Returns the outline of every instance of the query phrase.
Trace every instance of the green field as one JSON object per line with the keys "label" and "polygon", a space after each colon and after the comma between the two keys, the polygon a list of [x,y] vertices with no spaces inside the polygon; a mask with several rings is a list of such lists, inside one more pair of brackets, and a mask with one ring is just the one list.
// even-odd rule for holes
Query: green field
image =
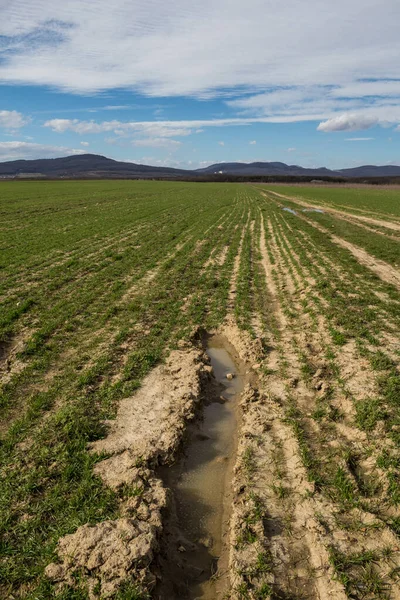
{"label": "green field", "polygon": [[[232,544],[233,565],[242,557],[225,597],[233,599],[320,598],[319,586],[332,585],[332,598],[367,599],[400,597],[400,299],[396,276],[400,261],[400,190],[138,181],[0,182],[0,328],[1,422],[0,426],[1,510],[0,598],[81,600],[88,598],[88,571],[76,573],[75,580],[61,587],[43,573],[48,563],[57,562],[57,541],[82,526],[120,518],[122,502],[133,493],[128,487],[112,491],[92,470],[103,457],[89,452],[88,444],[107,435],[104,420],[115,418],[120,399],[132,397],[147,374],[184,340],[189,343],[196,328],[217,332],[229,318],[247,345],[258,349],[255,380],[258,402],[248,411],[257,410],[260,433],[244,436],[236,459],[246,478],[240,502],[254,504],[254,511],[242,514],[244,534]],[[155,598],[152,587],[138,582],[135,567],[113,599]],[[298,200],[326,208],[325,212],[303,212]],[[361,260],[336,238],[364,251]],[[103,597],[100,577],[91,597]],[[293,452],[299,465],[293,470]],[[315,548],[322,562],[316,565]]]}

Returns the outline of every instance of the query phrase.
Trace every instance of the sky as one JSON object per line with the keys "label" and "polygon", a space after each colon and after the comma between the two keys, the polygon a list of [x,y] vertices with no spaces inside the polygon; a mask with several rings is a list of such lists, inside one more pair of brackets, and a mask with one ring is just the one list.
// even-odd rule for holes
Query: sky
{"label": "sky", "polygon": [[309,167],[347,168],[363,164],[400,164],[400,0],[183,0],[12,0],[0,0],[0,161],[64,156],[82,153],[93,153],[131,162],[196,169],[217,162],[279,161]]}

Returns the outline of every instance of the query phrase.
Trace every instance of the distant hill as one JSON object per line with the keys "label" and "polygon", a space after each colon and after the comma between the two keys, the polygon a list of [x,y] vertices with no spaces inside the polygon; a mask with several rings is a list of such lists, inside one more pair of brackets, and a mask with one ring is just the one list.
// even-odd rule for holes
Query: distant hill
{"label": "distant hill", "polygon": [[[246,176],[260,176],[267,175],[290,176],[312,176],[319,177],[327,176],[334,177],[343,176],[341,171],[334,171],[324,168],[307,169],[296,165],[290,165],[280,162],[264,162],[242,163],[234,162],[236,163],[218,163],[196,171],[199,173],[208,174],[224,174]],[[400,176],[400,166],[398,169]]]}
{"label": "distant hill", "polygon": [[197,170],[198,173],[209,174],[224,174],[246,176],[266,176],[270,175],[285,176],[342,177],[358,178],[367,177],[400,177],[400,166],[375,166],[369,165],[346,169],[335,170],[331,170],[324,167],[318,168],[306,168],[296,165],[289,165],[279,162],[264,162],[242,163],[234,162],[236,163],[217,163],[203,169]]}
{"label": "distant hill", "polygon": [[339,172],[343,175],[347,177],[400,177],[400,167],[398,166],[386,165],[388,166],[379,166],[367,165],[354,168],[347,169],[343,169]]}
{"label": "distant hill", "polygon": [[81,154],[60,158],[50,159],[28,160],[20,160],[0,163],[0,176],[13,176],[26,177],[30,175],[36,177],[40,175],[47,177],[54,177],[58,178],[67,177],[97,177],[101,178],[112,177],[147,177],[147,178],[168,176],[171,177],[180,177],[188,172],[181,170],[165,167],[156,167],[125,162],[116,161],[100,155],[88,154]]}
{"label": "distant hill", "polygon": [[338,178],[363,178],[400,177],[400,166],[362,166],[348,169],[332,170],[323,167],[319,168],[306,168],[296,165],[288,165],[282,162],[224,163],[217,163],[202,169],[190,170],[151,166],[113,160],[103,156],[91,154],[83,154],[54,159],[20,160],[0,163],[0,178],[44,177],[55,178],[156,178],[197,179],[214,178],[220,176],[243,177],[252,177],[275,176],[279,178],[291,177]]}

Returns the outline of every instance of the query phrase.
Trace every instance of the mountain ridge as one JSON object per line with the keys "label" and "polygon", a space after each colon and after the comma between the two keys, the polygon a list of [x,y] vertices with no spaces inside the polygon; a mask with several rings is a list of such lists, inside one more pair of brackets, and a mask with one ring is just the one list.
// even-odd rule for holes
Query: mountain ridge
{"label": "mountain ridge", "polygon": [[392,165],[365,165],[358,167],[332,170],[325,167],[309,168],[278,162],[256,162],[250,163],[234,162],[216,163],[204,168],[191,170],[168,167],[162,167],[114,160],[105,156],[93,154],[78,154],[59,158],[43,159],[19,160],[0,162],[0,178],[42,177],[67,178],[89,177],[98,178],[110,177],[145,178],[170,177],[174,178],[195,177],[199,178],[221,176],[255,177],[264,176],[293,177],[330,177],[337,178],[400,177],[400,166]]}

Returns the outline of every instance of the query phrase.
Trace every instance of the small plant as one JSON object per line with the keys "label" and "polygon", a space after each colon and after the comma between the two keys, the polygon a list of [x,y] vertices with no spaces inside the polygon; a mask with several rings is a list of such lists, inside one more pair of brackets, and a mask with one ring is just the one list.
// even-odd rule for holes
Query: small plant
{"label": "small plant", "polygon": [[382,406],[382,402],[380,400],[371,398],[355,402],[356,416],[356,424],[362,429],[366,431],[372,431],[380,420],[385,420],[387,413]]}
{"label": "small plant", "polygon": [[290,493],[290,488],[286,487],[281,484],[277,485],[272,485],[272,489],[279,499],[283,499],[287,497]]}

